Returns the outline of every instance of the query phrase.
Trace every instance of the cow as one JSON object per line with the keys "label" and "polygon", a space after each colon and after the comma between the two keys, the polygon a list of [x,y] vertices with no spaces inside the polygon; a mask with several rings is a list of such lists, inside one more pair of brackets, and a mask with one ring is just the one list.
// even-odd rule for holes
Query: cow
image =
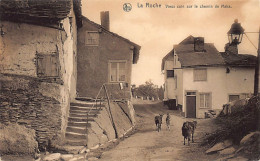
{"label": "cow", "polygon": [[182,134],[184,138],[184,144],[185,146],[185,142],[186,138],[188,141],[188,145],[191,144],[189,143],[191,138],[193,143],[194,142],[193,137],[197,124],[197,121],[191,121],[193,122],[187,121],[183,123],[182,130]]}
{"label": "cow", "polygon": [[155,124],[157,128],[158,133],[161,129],[162,120],[163,114],[159,114],[159,116],[155,116]]}

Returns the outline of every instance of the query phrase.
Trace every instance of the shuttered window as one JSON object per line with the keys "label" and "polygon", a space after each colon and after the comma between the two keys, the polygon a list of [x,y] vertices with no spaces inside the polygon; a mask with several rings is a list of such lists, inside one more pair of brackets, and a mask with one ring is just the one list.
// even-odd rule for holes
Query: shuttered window
{"label": "shuttered window", "polygon": [[57,53],[55,53],[50,55],[42,54],[37,54],[37,76],[40,77],[57,77],[59,76],[58,59]]}
{"label": "shuttered window", "polygon": [[194,81],[207,81],[207,69],[194,69]]}
{"label": "shuttered window", "polygon": [[92,46],[98,46],[99,44],[99,32],[93,31],[86,31],[85,36],[85,45]]}
{"label": "shuttered window", "polygon": [[229,102],[230,102],[234,101],[239,100],[240,96],[238,95],[229,95]]}
{"label": "shuttered window", "polygon": [[210,93],[201,93],[200,96],[200,108],[211,108],[211,97]]}

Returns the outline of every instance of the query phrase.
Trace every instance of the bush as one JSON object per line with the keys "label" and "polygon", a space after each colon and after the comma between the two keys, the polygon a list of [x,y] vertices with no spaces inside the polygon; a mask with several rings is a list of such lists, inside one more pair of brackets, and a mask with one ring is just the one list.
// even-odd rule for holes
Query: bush
{"label": "bush", "polygon": [[247,104],[243,106],[234,107],[234,109],[230,115],[226,116],[221,116],[217,117],[216,122],[218,124],[222,127],[221,128],[211,134],[208,135],[204,140],[202,145],[207,145],[205,144],[213,145],[221,141],[223,141],[229,139],[233,141],[233,143],[238,144],[242,138],[250,132],[259,130],[259,119],[260,109],[259,96],[252,96],[254,97],[250,98]]}
{"label": "bush", "polygon": [[36,140],[35,139],[35,132],[33,129],[29,129],[24,126],[16,124],[14,124],[4,125],[0,124],[0,153],[3,154],[34,154],[36,149],[38,149],[38,144]]}

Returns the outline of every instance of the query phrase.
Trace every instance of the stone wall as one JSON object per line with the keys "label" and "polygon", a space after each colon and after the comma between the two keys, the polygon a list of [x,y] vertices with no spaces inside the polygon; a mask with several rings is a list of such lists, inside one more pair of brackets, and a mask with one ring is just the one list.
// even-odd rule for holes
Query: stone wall
{"label": "stone wall", "polygon": [[[100,113],[93,123],[92,121],[91,124],[91,128],[88,129],[88,148],[94,147],[95,145],[102,144],[117,137],[121,137],[127,132],[135,125],[135,120],[134,118],[131,104],[124,102],[116,103],[118,102],[110,102],[110,108],[109,110],[109,108],[108,103],[100,112]],[[110,111],[111,108],[111,114]]]}
{"label": "stone wall", "polygon": [[[36,136],[41,148],[49,140],[55,140],[59,143],[61,143],[65,136],[70,100],[73,100],[76,96],[76,78],[77,30],[74,12],[72,11],[68,17],[61,21],[63,28],[61,29],[34,25],[23,23],[16,23],[5,21],[0,22],[5,35],[0,36],[0,114],[0,123],[6,123],[15,122],[19,124],[24,124],[28,128],[33,128],[36,132]],[[59,72],[58,77],[52,78],[40,78],[37,72],[37,54],[48,55],[52,53],[56,53],[58,58],[57,64]]]}
{"label": "stone wall", "polygon": [[35,130],[36,134],[36,139],[41,147],[44,143],[49,141],[47,140],[62,138],[61,127],[62,118],[61,115],[62,103],[58,99],[61,85],[56,84],[56,88],[53,88],[52,95],[55,95],[56,97],[52,97],[44,96],[40,91],[45,85],[35,78],[13,75],[6,75],[1,74],[0,77],[0,122],[6,124],[13,123],[17,123],[21,125],[25,125],[27,128],[31,128]]}

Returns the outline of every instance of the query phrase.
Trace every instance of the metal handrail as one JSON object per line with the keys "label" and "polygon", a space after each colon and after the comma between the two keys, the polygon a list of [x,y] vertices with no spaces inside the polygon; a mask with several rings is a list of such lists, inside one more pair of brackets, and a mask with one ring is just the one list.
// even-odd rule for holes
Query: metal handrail
{"label": "metal handrail", "polygon": [[[101,87],[95,99],[95,102],[87,113],[87,123],[86,127],[88,125],[89,121],[89,115],[90,113],[94,108],[96,104],[96,110],[97,108],[97,101],[100,94],[103,88],[104,88],[105,93],[105,97],[106,97],[108,103],[109,109],[110,118],[112,122],[112,124],[114,127],[115,129],[115,125],[114,125],[111,111],[110,106],[110,100],[106,87],[106,85],[111,84],[116,84],[121,85],[118,83],[104,83]],[[100,102],[104,99],[103,98],[102,96],[100,100],[99,98],[100,104],[99,104],[100,106],[98,110],[102,109],[101,108],[101,103],[103,102]],[[87,133],[87,140],[88,138],[88,131]],[[116,133],[116,138],[117,136],[117,131]]]}

